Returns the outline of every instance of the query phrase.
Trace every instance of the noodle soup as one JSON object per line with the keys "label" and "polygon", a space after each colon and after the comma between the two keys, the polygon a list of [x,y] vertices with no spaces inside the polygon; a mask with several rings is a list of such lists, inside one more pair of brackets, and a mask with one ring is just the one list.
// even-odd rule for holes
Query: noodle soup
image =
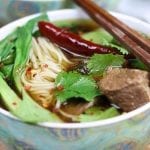
{"label": "noodle soup", "polygon": [[[53,23],[49,21],[47,15],[42,15],[28,21],[23,27],[19,27],[10,35],[1,41],[1,82],[5,87],[6,89],[11,91],[10,97],[15,97],[13,100],[5,95],[5,91],[1,91],[2,99],[4,106],[23,121],[33,123],[44,121],[65,122],[87,122],[101,120],[117,116],[135,109],[149,102],[150,97],[149,76],[148,68],[139,60],[129,53],[127,49],[122,46],[115,38],[95,23],[90,20],[67,20],[57,21]],[[22,114],[28,105],[30,106],[28,111]],[[41,112],[41,116],[38,118],[35,116]],[[10,42],[10,47],[5,47],[9,44]],[[14,90],[9,89],[14,87]],[[32,115],[29,118],[28,114]],[[35,31],[34,29],[38,27]]]}
{"label": "noodle soup", "polygon": [[[146,149],[149,145],[149,132],[150,128],[149,123],[149,110],[150,106],[149,103],[128,113],[123,113],[120,111],[120,107],[116,106],[113,102],[107,101],[109,97],[101,96],[102,100],[97,102],[105,102],[101,104],[96,104],[104,107],[101,111],[104,111],[113,106],[113,113],[117,108],[117,116],[116,117],[104,119],[105,118],[96,118],[100,116],[98,108],[93,108],[84,113],[80,117],[84,123],[79,123],[79,120],[71,123],[64,123],[64,121],[70,122],[70,114],[67,119],[68,120],[59,117],[57,109],[49,111],[51,109],[46,109],[36,101],[31,101],[32,96],[27,94],[31,93],[25,85],[26,81],[30,81],[25,74],[28,69],[31,62],[27,58],[28,63],[24,66],[22,61],[25,60],[26,53],[22,53],[18,59],[20,61],[12,68],[15,68],[19,65],[20,70],[14,73],[13,77],[16,84],[12,85],[11,80],[6,79],[9,86],[4,82],[3,78],[0,78],[1,94],[1,99],[7,96],[7,102],[5,98],[5,105],[9,111],[5,109],[0,108],[0,141],[5,148],[10,149],[15,149],[19,148],[28,149],[42,149],[46,150],[53,149],[73,149],[88,149],[92,150],[99,149],[114,149],[123,148]],[[83,12],[72,10],[63,10],[59,11],[48,13],[51,21],[56,21],[64,19],[83,19],[87,18]],[[135,29],[145,34],[150,32],[149,25],[142,22],[134,18],[114,13],[113,14],[130,25]],[[80,63],[80,60],[87,59],[90,57],[84,57],[79,54],[75,56],[65,51],[62,51],[65,56],[69,61],[73,61],[75,65],[71,66],[78,72],[83,75],[89,72],[86,67],[83,69],[79,68],[88,62]],[[0,30],[1,36],[0,38],[2,39],[15,30],[17,26],[22,26],[30,19],[34,16],[28,17],[13,23],[5,27]],[[31,40],[33,36],[27,37],[31,34],[24,34],[22,37],[23,41],[17,42],[15,38],[15,45],[20,48],[20,42],[21,42],[25,45],[21,49],[29,53],[30,59],[32,58],[31,51],[31,47],[29,47],[29,51],[25,48]],[[65,107],[69,103],[71,105],[79,101],[79,98],[74,98],[63,104],[63,111],[67,111]],[[138,62],[133,60],[124,66],[128,65],[128,68],[136,68]],[[88,107],[93,106],[93,103],[87,101],[85,106]],[[63,87],[58,85],[57,90],[62,91]],[[38,32],[34,33],[35,37],[40,36]],[[80,101],[85,104],[85,100],[81,97]],[[73,71],[69,66],[66,71]],[[115,67],[113,73],[114,74],[118,73]],[[71,119],[79,119],[77,118],[71,115]],[[94,81],[98,80],[97,76],[95,76]],[[95,115],[89,118],[92,115],[94,109]],[[61,106],[58,102],[56,108]],[[47,122],[35,124],[36,123],[45,121],[46,120]],[[22,88],[16,88],[20,86],[25,86]],[[89,120],[93,118],[98,121]],[[106,71],[113,71],[110,68]],[[106,82],[102,81],[101,86]],[[118,67],[121,69],[121,73],[125,71]],[[78,34],[83,35],[80,31]],[[7,71],[7,75],[9,75],[9,71]],[[17,106],[21,106],[20,110]],[[12,91],[10,87],[15,90]],[[33,27],[28,25],[29,28]],[[42,51],[43,54],[46,51]],[[41,60],[44,60],[41,56]],[[47,64],[46,66],[43,68],[47,68]],[[37,78],[39,81],[41,78]],[[21,78],[21,84],[19,83]],[[130,106],[125,108],[131,108]],[[70,112],[73,112],[72,108]],[[124,111],[130,111],[129,109]],[[87,120],[91,122],[87,123]],[[36,39],[36,44],[38,40]]]}

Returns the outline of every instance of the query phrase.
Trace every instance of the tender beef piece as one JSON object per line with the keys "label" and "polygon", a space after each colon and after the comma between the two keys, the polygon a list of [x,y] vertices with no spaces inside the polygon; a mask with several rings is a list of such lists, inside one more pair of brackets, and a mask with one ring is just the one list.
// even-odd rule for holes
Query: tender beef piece
{"label": "tender beef piece", "polygon": [[148,72],[135,69],[131,69],[115,68],[116,69],[109,70],[104,77],[100,80],[98,84],[101,91],[109,98],[111,102],[119,106],[123,111],[128,112],[133,110],[149,102],[150,102],[150,93],[149,78],[149,74]]}

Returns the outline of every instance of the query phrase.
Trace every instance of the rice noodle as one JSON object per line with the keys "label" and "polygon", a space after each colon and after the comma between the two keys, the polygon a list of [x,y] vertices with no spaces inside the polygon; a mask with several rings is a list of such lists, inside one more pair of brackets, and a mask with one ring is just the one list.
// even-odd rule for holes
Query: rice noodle
{"label": "rice noodle", "polygon": [[42,37],[38,37],[37,39],[33,38],[32,41],[32,45],[29,62],[28,63],[26,69],[23,73],[21,77],[21,79],[25,87],[25,88],[34,99],[41,105],[46,108],[52,105],[56,104],[56,100],[53,94],[54,86],[54,82],[57,75],[57,74],[63,70],[66,70],[72,63],[63,53],[60,49],[53,44],[47,39]]}

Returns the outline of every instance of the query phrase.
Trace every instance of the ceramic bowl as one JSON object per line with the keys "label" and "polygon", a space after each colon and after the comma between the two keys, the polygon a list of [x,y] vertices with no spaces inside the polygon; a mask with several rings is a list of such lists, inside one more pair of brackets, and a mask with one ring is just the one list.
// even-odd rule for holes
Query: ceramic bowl
{"label": "ceramic bowl", "polygon": [[[129,113],[116,117],[109,119],[94,122],[86,123],[51,123],[47,122],[34,125],[21,122],[8,112],[0,107],[0,147],[10,150],[16,149],[33,150],[82,150],[143,150],[147,150],[150,146],[150,103],[149,103]],[[69,10],[52,11],[48,13],[49,17],[54,21],[64,19],[88,18],[82,11],[69,9]],[[111,13],[121,20],[133,28],[141,32],[145,33],[150,33],[150,25],[139,20],[125,15],[116,13]],[[24,24],[28,20],[35,16],[30,16],[11,23],[4,27],[0,29],[0,39],[4,38],[7,35],[18,26]]]}

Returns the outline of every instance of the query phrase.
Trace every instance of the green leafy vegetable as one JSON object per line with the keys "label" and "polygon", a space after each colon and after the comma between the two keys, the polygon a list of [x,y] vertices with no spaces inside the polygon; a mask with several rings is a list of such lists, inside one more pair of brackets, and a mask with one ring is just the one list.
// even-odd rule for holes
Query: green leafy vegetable
{"label": "green leafy vegetable", "polygon": [[80,74],[76,72],[61,72],[57,77],[55,82],[57,89],[56,94],[57,100],[61,102],[62,103],[66,101],[68,99],[74,97],[79,97],[83,98],[88,101],[92,101],[94,97],[100,94],[96,84],[94,80],[90,77],[83,75]]}
{"label": "green leafy vegetable", "polygon": [[116,48],[121,54],[126,55],[130,53],[123,47],[112,43],[106,43],[105,46],[112,47],[112,48]]}
{"label": "green leafy vegetable", "polygon": [[19,118],[23,121],[31,123],[36,123],[45,121],[60,122],[60,119],[54,114],[43,108],[35,102],[26,94],[24,90],[22,92],[24,99],[21,100],[15,93],[7,84],[5,80],[2,77],[0,73],[0,95],[2,99],[3,99],[5,104],[12,114],[13,114]]}
{"label": "green leafy vegetable", "polygon": [[4,73],[0,72],[0,76],[4,79],[5,78]]}
{"label": "green leafy vegetable", "polygon": [[16,30],[14,30],[11,34],[7,35],[4,39],[0,41],[0,70],[3,74],[3,77],[6,78],[11,78],[11,75],[13,67],[14,60],[15,56],[15,52],[14,48],[15,46],[15,42],[14,42],[17,37]]}
{"label": "green leafy vegetable", "polygon": [[90,74],[98,74],[102,75],[109,67],[121,67],[122,65],[125,61],[125,60],[122,55],[105,54],[104,54],[97,54],[93,55],[90,59],[87,64],[88,69],[90,70]]}
{"label": "green leafy vegetable", "polygon": [[15,45],[14,40],[15,40],[17,35],[16,34],[16,30],[14,31],[3,39],[3,40],[0,41],[0,63],[3,63],[3,58],[5,60],[6,57],[9,57],[9,53],[12,53],[13,49]]}
{"label": "green leafy vegetable", "polygon": [[112,107],[104,111],[99,108],[101,107],[92,107],[88,109],[87,109],[84,114],[81,114],[78,119],[80,122],[87,122],[96,121],[109,118],[119,115],[119,113],[116,108]]}
{"label": "green leafy vegetable", "polygon": [[[16,51],[15,54],[14,67],[11,68],[3,68],[6,67],[5,65],[1,70],[4,73],[0,73],[0,94],[2,98],[2,99],[9,110],[15,115],[23,121],[33,123],[41,122],[46,121],[51,121],[56,122],[60,121],[58,117],[54,114],[45,109],[36,103],[27,93],[24,89],[23,85],[22,85],[20,77],[22,72],[24,69],[29,58],[30,49],[31,45],[32,35],[34,29],[34,25],[36,24],[38,20],[43,18],[42,16],[32,19],[23,26],[18,28],[15,32],[16,38],[14,46]],[[16,94],[7,84],[5,80],[3,80],[4,75],[6,70],[10,69],[9,72],[11,72],[12,70],[11,69],[13,68],[13,72],[12,74],[17,91],[18,89],[19,96],[22,98],[19,98]],[[7,52],[5,52],[6,56]],[[8,67],[12,67],[10,66],[8,66]],[[7,37],[6,40],[7,42]]]}
{"label": "green leafy vegetable", "polygon": [[135,68],[143,70],[148,70],[147,66],[142,62],[138,59],[132,59],[134,60],[130,60],[131,65],[134,69]]}
{"label": "green leafy vegetable", "polygon": [[32,35],[32,31],[28,30],[29,29],[25,26],[21,27],[19,27],[17,31],[17,39],[15,44],[16,48],[16,56],[15,60],[14,67],[15,68],[19,66],[22,69],[26,63],[29,57],[30,48],[31,48]]}
{"label": "green leafy vegetable", "polygon": [[13,67],[12,67],[14,62],[15,54],[14,50],[15,44],[14,40],[16,39],[16,29],[14,32],[9,35],[1,41],[0,42],[0,70],[3,74],[4,78],[11,78],[11,75]]}
{"label": "green leafy vegetable", "polygon": [[13,79],[16,87],[19,92],[21,93],[21,88],[22,84],[20,80],[20,78],[22,71],[23,71],[26,64],[29,58],[30,48],[31,48],[32,36],[33,31],[35,26],[38,21],[43,20],[47,20],[48,18],[46,14],[39,16],[30,20],[23,26],[18,28],[16,32],[17,36],[17,39],[15,43],[16,52],[15,63],[14,61],[13,77],[14,77]]}
{"label": "green leafy vegetable", "polygon": [[3,50],[1,52],[1,60],[9,55],[10,52],[14,50],[12,50],[14,46],[14,43],[10,42],[8,44],[7,42],[7,46],[6,44],[4,48],[3,46]]}
{"label": "green leafy vegetable", "polygon": [[15,51],[11,51],[8,55],[9,56],[4,57],[1,61],[1,63],[3,66],[13,64],[14,63],[15,55]]}
{"label": "green leafy vegetable", "polygon": [[117,43],[116,42],[113,37],[112,35],[111,35],[103,29],[101,28],[99,29],[98,29],[94,31],[89,32],[82,35],[83,38],[87,40],[89,40],[95,43],[104,45],[106,46],[115,48],[123,54],[128,54],[128,51]]}
{"label": "green leafy vegetable", "polygon": [[2,72],[6,79],[10,79],[12,74],[13,66],[13,64],[9,64],[11,65],[6,65],[1,68],[0,69],[1,73]]}
{"label": "green leafy vegetable", "polygon": [[43,14],[41,15],[36,17],[30,20],[25,24],[27,25],[25,25],[28,30],[33,32],[36,24],[38,24],[36,23],[42,20],[43,21],[49,21],[49,19],[47,15],[48,14]]}
{"label": "green leafy vegetable", "polygon": [[101,29],[98,29],[94,31],[89,32],[82,35],[83,38],[87,40],[89,40],[95,43],[104,45],[110,43],[112,43],[110,42],[114,39],[113,38],[109,33],[104,30],[105,29],[99,28]]}

